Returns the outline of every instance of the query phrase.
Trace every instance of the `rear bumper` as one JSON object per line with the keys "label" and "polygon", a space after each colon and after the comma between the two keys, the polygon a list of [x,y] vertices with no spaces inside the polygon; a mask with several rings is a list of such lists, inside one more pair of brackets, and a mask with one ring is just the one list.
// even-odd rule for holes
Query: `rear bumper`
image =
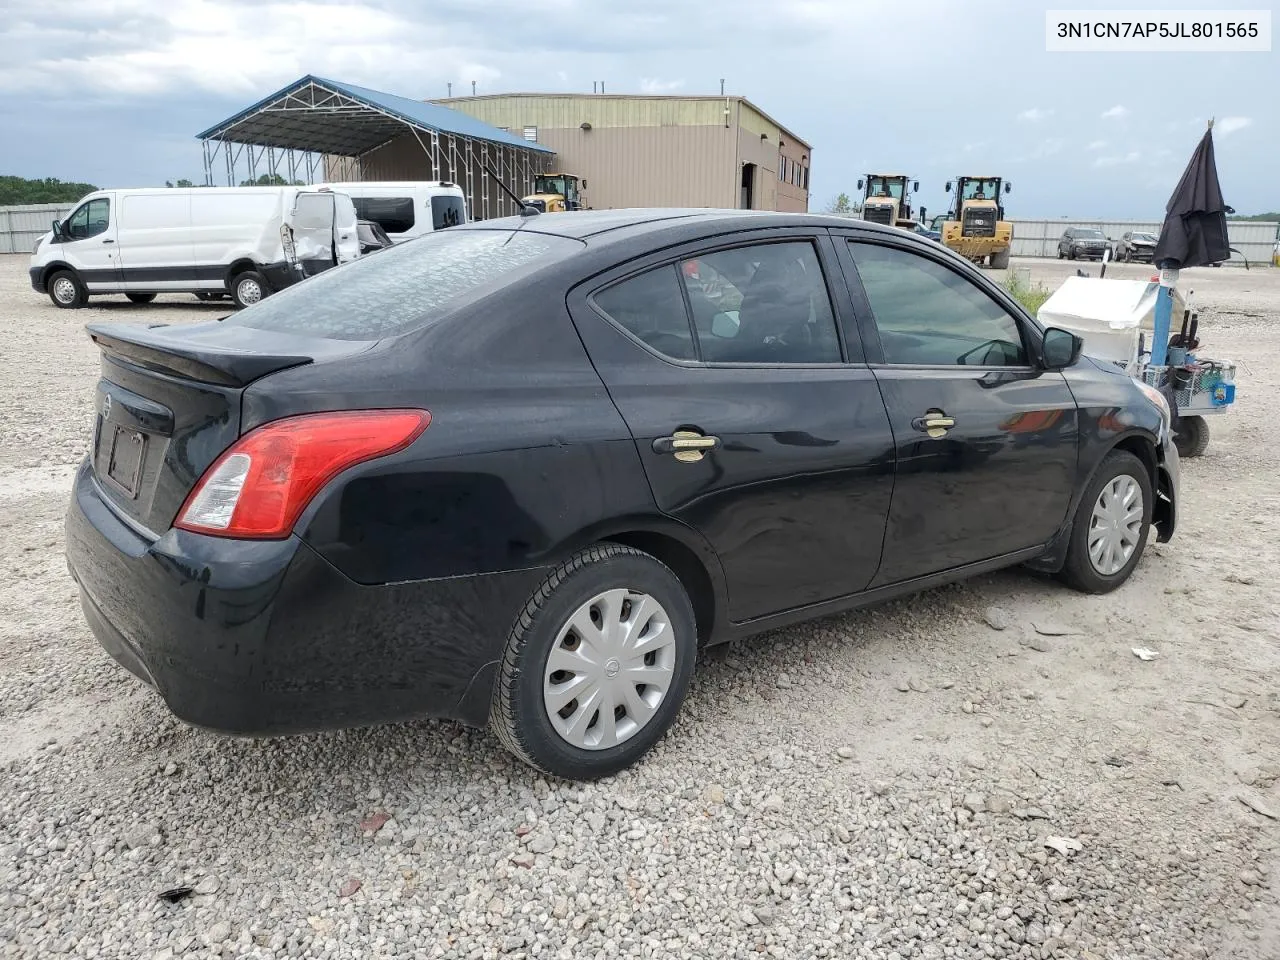
{"label": "rear bumper", "polygon": [[476,726],[486,723],[497,662],[515,618],[545,573],[537,570],[371,586],[351,582],[297,537],[282,541],[232,541],[171,530],[153,542],[137,533],[110,507],[86,463],[77,474],[66,524],[67,562],[80,590],[85,617],[96,638],[118,663],[158,690],[172,712],[187,723],[228,733],[261,736],[357,726],[424,716],[448,717]]}

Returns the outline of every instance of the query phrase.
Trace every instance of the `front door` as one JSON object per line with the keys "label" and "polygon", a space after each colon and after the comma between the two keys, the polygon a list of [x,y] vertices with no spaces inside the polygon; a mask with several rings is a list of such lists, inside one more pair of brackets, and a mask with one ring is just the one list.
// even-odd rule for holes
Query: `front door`
{"label": "front door", "polygon": [[120,250],[117,235],[117,211],[113,210],[112,196],[96,196],[82,203],[66,220],[61,233],[61,255],[75,270],[88,291],[92,293],[113,292],[122,290]]}
{"label": "front door", "polygon": [[1033,338],[1011,311],[988,291],[938,256],[870,240],[848,242],[846,265],[861,316],[864,342],[888,410],[897,452],[897,470],[883,558],[874,586],[881,586],[1006,555],[1049,542],[1065,521],[1076,480],[1079,425],[1076,404],[1062,374],[1040,370],[1033,361]]}
{"label": "front door", "polygon": [[633,436],[658,509],[699,531],[716,551],[727,579],[729,615],[736,623],[862,590],[878,567],[892,483],[892,436],[874,376],[862,361],[856,333],[847,346],[839,323],[851,313],[843,290],[833,297],[841,277],[829,237],[776,229],[720,238],[632,263],[570,293],[571,312],[594,363]]}

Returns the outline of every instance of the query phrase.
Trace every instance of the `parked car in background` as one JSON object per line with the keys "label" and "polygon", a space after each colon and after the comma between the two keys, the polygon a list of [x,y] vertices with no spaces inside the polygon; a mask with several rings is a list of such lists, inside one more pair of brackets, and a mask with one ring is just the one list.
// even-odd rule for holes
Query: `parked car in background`
{"label": "parked car in background", "polygon": [[1066,229],[1058,243],[1057,252],[1058,259],[1093,259],[1102,260],[1104,254],[1109,248],[1109,242],[1101,230],[1096,228],[1071,227]]}
{"label": "parked car in background", "polygon": [[208,299],[226,293],[242,308],[305,278],[360,256],[355,207],[345,194],[313,188],[287,186],[223,188],[159,188],[97,191],[88,195],[68,216],[40,239],[31,257],[29,271],[33,290],[48,294],[56,307],[83,307],[91,295],[123,294],[136,303],[148,303],[161,293],[186,292]]}
{"label": "parked car in background", "polygon": [[360,243],[360,252],[362,256],[388,248],[394,244],[379,223],[360,219],[357,223],[357,233]]}
{"label": "parked car in background", "polygon": [[1165,398],[1112,365],[1080,358],[1081,338],[1042,326],[968,261],[898,228],[829,216],[654,209],[600,211],[491,220],[434,233],[319,276],[221,321],[158,328],[112,322],[88,327],[101,353],[92,453],[77,470],[66,526],[66,553],[88,623],[104,647],[190,724],[239,734],[271,735],[435,715],[491,727],[513,754],[552,775],[583,780],[613,773],[640,759],[677,717],[700,648],[1023,563],[1092,594],[1115,590],[1131,576],[1154,529],[1162,542],[1174,534],[1179,468]]}
{"label": "parked car in background", "polygon": [[1152,262],[1158,238],[1155,234],[1149,232],[1133,231],[1124,233],[1117,243],[1115,252],[1114,259],[1129,262],[1137,261],[1142,262]]}
{"label": "parked car in background", "polygon": [[926,238],[937,242],[941,242],[941,231],[922,223],[917,225],[913,228],[915,233]]}
{"label": "parked car in background", "polygon": [[360,219],[378,223],[394,243],[438,230],[467,223],[467,215],[464,194],[460,186],[446,181],[407,181],[403,182],[337,182],[320,185],[351,196]]}

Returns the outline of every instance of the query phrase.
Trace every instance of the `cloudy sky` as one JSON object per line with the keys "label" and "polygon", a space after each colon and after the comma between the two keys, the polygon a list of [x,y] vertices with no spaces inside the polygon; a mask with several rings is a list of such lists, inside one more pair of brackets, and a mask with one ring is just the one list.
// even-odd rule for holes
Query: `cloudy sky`
{"label": "cloudy sky", "polygon": [[[724,77],[729,92],[746,96],[814,145],[812,207],[820,209],[869,169],[901,170],[921,180],[920,200],[938,213],[944,208],[943,182],[959,173],[1002,174],[1013,182],[1009,212],[1020,216],[1158,217],[1209,116],[1214,116],[1219,171],[1227,200],[1242,213],[1280,209],[1280,112],[1275,107],[1278,54],[1053,54],[1045,52],[1044,10],[1069,4],[1001,0],[643,0],[223,0],[0,0],[0,172],[129,187],[203,175],[194,134],[307,72],[421,99],[466,90],[590,91],[593,80],[604,79],[610,92],[715,93]],[[1073,6],[1105,8],[1094,0],[1077,0]],[[1255,7],[1274,8],[1276,0],[1252,0]]]}

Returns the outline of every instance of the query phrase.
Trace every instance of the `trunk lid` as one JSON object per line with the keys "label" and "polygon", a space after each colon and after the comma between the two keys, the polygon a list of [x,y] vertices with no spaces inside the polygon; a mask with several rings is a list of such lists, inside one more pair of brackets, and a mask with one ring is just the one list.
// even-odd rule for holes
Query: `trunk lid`
{"label": "trunk lid", "polygon": [[208,324],[146,327],[130,324],[91,324],[87,330],[101,351],[101,375],[94,398],[96,410],[90,456],[99,486],[118,511],[153,538],[169,529],[188,493],[213,461],[240,436],[242,393],[251,382],[279,371],[369,349],[372,343],[327,340],[212,323]]}

